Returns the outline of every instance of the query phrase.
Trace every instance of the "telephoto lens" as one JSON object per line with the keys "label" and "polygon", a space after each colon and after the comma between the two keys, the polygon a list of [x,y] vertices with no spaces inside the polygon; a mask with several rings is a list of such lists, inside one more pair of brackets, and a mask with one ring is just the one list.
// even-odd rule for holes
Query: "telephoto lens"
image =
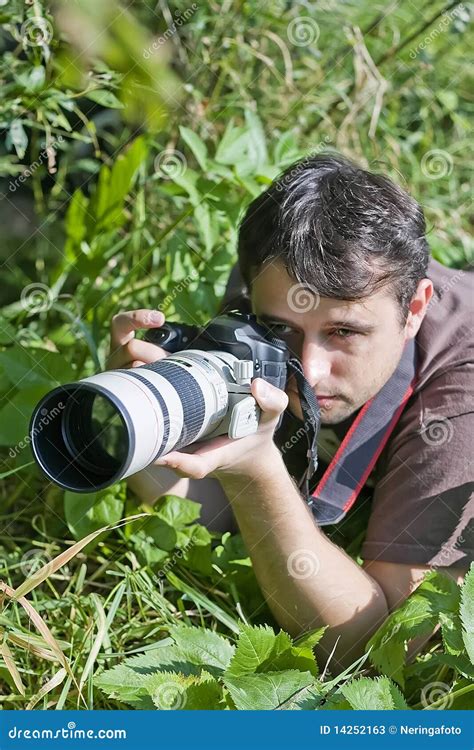
{"label": "telephoto lens", "polygon": [[143,469],[159,457],[203,438],[225,420],[229,404],[228,384],[236,381],[233,375],[236,357],[229,353],[188,350],[151,364],[135,368],[107,371],[55,389],[46,395],[35,408],[30,425],[31,444],[35,459],[50,479],[60,486],[76,492],[89,492],[104,488]]}
{"label": "telephoto lens", "polygon": [[168,452],[178,450],[199,440],[225,434],[235,439],[251,434],[258,429],[259,409],[249,389],[253,376],[261,377],[277,387],[285,388],[289,353],[284,342],[268,335],[268,331],[258,324],[253,315],[233,312],[214,319],[205,329],[178,323],[170,323],[150,332],[147,339],[171,353],[166,358],[136,368],[105,371],[76,382],[57,387],[46,395],[35,408],[30,425],[30,438],[34,457],[47,476],[60,487],[80,493],[99,490],[140,471]]}

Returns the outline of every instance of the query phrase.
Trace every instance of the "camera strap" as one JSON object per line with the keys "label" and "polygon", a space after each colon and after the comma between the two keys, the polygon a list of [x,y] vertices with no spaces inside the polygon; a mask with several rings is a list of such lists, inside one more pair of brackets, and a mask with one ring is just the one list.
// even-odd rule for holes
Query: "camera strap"
{"label": "camera strap", "polygon": [[[311,462],[300,483],[300,488],[319,525],[328,525],[340,522],[352,506],[370,474],[380,454],[385,446],[407,403],[414,390],[416,379],[416,347],[414,339],[410,339],[405,346],[399,364],[391,377],[378,393],[361,408],[328,467],[313,492],[309,494],[309,481],[314,472],[313,467],[318,464],[313,455],[317,434],[308,443],[311,447]],[[308,396],[307,388],[302,388],[305,400]],[[302,397],[302,410],[306,420],[304,401]]]}
{"label": "camera strap", "polygon": [[309,479],[313,476],[316,471],[318,466],[317,445],[317,440],[320,427],[320,408],[313,390],[304,375],[302,366],[299,360],[295,358],[291,358],[287,363],[288,369],[294,377],[297,385],[303,416],[305,434],[307,442],[307,452],[308,466],[302,481],[305,483],[305,496],[309,496]]}

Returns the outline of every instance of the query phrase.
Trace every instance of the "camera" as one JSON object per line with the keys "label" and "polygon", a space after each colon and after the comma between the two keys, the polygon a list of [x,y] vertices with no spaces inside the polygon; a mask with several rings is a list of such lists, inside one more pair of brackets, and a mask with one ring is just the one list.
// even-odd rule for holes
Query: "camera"
{"label": "camera", "polygon": [[284,342],[272,335],[271,331],[258,323],[252,314],[232,312],[216,318],[204,327],[169,322],[146,333],[145,340],[170,352],[168,357],[137,368],[110,370],[56,388],[44,396],[33,412],[29,430],[34,458],[50,480],[61,487],[78,493],[96,491],[138,472],[172,450],[178,450],[195,442],[226,434],[235,439],[254,433],[259,423],[259,408],[250,392],[250,382],[256,376],[283,390],[287,380],[289,353]]}

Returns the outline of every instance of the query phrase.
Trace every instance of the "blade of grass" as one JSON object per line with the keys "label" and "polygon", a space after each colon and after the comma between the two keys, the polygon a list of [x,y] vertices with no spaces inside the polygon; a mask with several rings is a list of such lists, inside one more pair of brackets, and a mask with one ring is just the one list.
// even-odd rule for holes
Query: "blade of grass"
{"label": "blade of grass", "polygon": [[56,687],[62,683],[67,673],[65,669],[61,668],[55,675],[43,685],[39,691],[35,694],[27,705],[25,710],[30,710],[48,693]]}
{"label": "blade of grass", "polygon": [[117,524],[105,526],[93,532],[82,539],[43,566],[31,576],[30,576],[15,590],[12,598],[16,600],[29,593],[53,573],[54,573],[68,562],[95,538],[105,531],[113,530],[129,522],[148,515],[143,513],[121,519]]}
{"label": "blade of grass", "polygon": [[185,583],[173,573],[169,572],[165,574],[171,585],[180,591],[186,594],[197,604],[201,606],[232,631],[237,634],[240,632],[238,621],[223,610],[216,604],[203,594]]}
{"label": "blade of grass", "polygon": [[81,691],[88,676],[92,669],[107,632],[107,622],[105,612],[100,599],[97,594],[93,593],[90,595],[96,607],[97,627],[97,634],[91,649],[81,676],[79,686]]}
{"label": "blade of grass", "polygon": [[6,666],[18,690],[22,696],[26,695],[25,687],[10,650],[6,641],[6,636],[0,648],[0,652],[3,657]]}

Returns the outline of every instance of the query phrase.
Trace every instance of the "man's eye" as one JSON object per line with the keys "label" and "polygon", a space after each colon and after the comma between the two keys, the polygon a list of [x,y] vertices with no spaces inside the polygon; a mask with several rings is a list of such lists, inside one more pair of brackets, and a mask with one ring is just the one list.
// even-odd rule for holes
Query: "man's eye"
{"label": "man's eye", "polygon": [[291,335],[293,331],[292,327],[285,324],[277,323],[270,323],[266,325],[275,335],[280,336]]}
{"label": "man's eye", "polygon": [[358,335],[358,332],[351,329],[343,328],[339,328],[334,331],[334,334],[340,338],[344,338],[345,339],[353,337]]}

